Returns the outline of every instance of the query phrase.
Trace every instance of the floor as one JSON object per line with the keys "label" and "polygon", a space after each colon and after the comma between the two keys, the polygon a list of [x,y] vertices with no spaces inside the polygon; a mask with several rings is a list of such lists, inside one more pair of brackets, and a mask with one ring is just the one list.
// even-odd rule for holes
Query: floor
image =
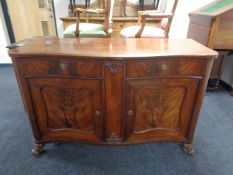
{"label": "floor", "polygon": [[0,161],[0,175],[75,175],[132,175],[213,175],[233,175],[233,99],[225,89],[221,89],[217,92],[207,92],[205,96],[203,105],[195,136],[195,146],[196,152],[194,156],[188,156],[184,153],[179,145],[174,143],[157,143],[123,147],[109,147],[81,144],[49,144],[45,146],[45,151],[40,157],[35,157],[30,153],[33,147],[32,140],[32,134],[28,120],[27,115],[24,111],[15,77],[14,72],[11,66],[0,66]]}

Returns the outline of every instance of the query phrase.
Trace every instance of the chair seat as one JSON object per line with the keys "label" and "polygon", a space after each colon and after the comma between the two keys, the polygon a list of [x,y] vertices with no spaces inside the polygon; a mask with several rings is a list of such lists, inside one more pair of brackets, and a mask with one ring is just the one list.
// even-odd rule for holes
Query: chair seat
{"label": "chair seat", "polygon": [[[104,31],[104,26],[102,24],[86,23],[80,23],[79,26],[80,33],[80,37],[89,38],[93,38],[106,37],[107,35]],[[72,24],[67,27],[64,32],[64,38],[76,38],[75,32],[76,30],[76,24]]]}
{"label": "chair seat", "polygon": [[[149,26],[145,26],[145,27],[142,33],[141,38],[150,38],[159,37],[157,38],[161,37],[161,38],[165,37],[164,30],[163,30],[160,28]],[[121,33],[121,37],[126,38],[135,38],[136,33],[138,32],[141,26],[129,26],[131,27],[127,27],[121,30],[120,35]]]}

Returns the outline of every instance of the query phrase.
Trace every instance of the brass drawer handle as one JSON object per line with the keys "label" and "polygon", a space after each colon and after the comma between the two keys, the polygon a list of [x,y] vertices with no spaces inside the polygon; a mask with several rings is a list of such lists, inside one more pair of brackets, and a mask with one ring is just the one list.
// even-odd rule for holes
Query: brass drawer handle
{"label": "brass drawer handle", "polygon": [[100,111],[98,110],[96,110],[95,113],[96,116],[100,116]]}
{"label": "brass drawer handle", "polygon": [[131,110],[129,110],[128,113],[129,116],[133,116],[134,112]]}
{"label": "brass drawer handle", "polygon": [[66,64],[61,63],[60,66],[60,67],[63,71],[67,66]]}
{"label": "brass drawer handle", "polygon": [[163,70],[166,70],[167,69],[167,65],[165,64],[163,64],[162,67]]}

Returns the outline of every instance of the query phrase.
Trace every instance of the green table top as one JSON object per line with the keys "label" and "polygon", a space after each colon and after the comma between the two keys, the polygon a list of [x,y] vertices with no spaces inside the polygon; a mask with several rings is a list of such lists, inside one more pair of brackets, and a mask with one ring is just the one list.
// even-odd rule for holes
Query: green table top
{"label": "green table top", "polygon": [[206,8],[201,10],[201,12],[208,13],[214,13],[230,5],[233,5],[233,0],[219,0],[221,1],[217,2],[214,4]]}

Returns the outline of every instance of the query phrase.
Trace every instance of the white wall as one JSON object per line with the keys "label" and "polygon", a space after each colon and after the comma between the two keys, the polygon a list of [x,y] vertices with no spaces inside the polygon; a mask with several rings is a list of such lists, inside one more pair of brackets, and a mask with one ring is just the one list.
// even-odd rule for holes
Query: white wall
{"label": "white wall", "polygon": [[1,4],[0,6],[0,64],[3,63],[11,63],[11,61],[10,56],[9,58],[7,51],[9,50],[5,47],[10,43],[9,40],[5,24],[3,14]]}
{"label": "white wall", "polygon": [[58,37],[63,37],[63,24],[61,20],[59,19],[62,17],[67,17],[68,15],[68,10],[69,0],[54,0],[54,6],[55,10],[54,8],[56,19],[57,29],[58,33]]}

